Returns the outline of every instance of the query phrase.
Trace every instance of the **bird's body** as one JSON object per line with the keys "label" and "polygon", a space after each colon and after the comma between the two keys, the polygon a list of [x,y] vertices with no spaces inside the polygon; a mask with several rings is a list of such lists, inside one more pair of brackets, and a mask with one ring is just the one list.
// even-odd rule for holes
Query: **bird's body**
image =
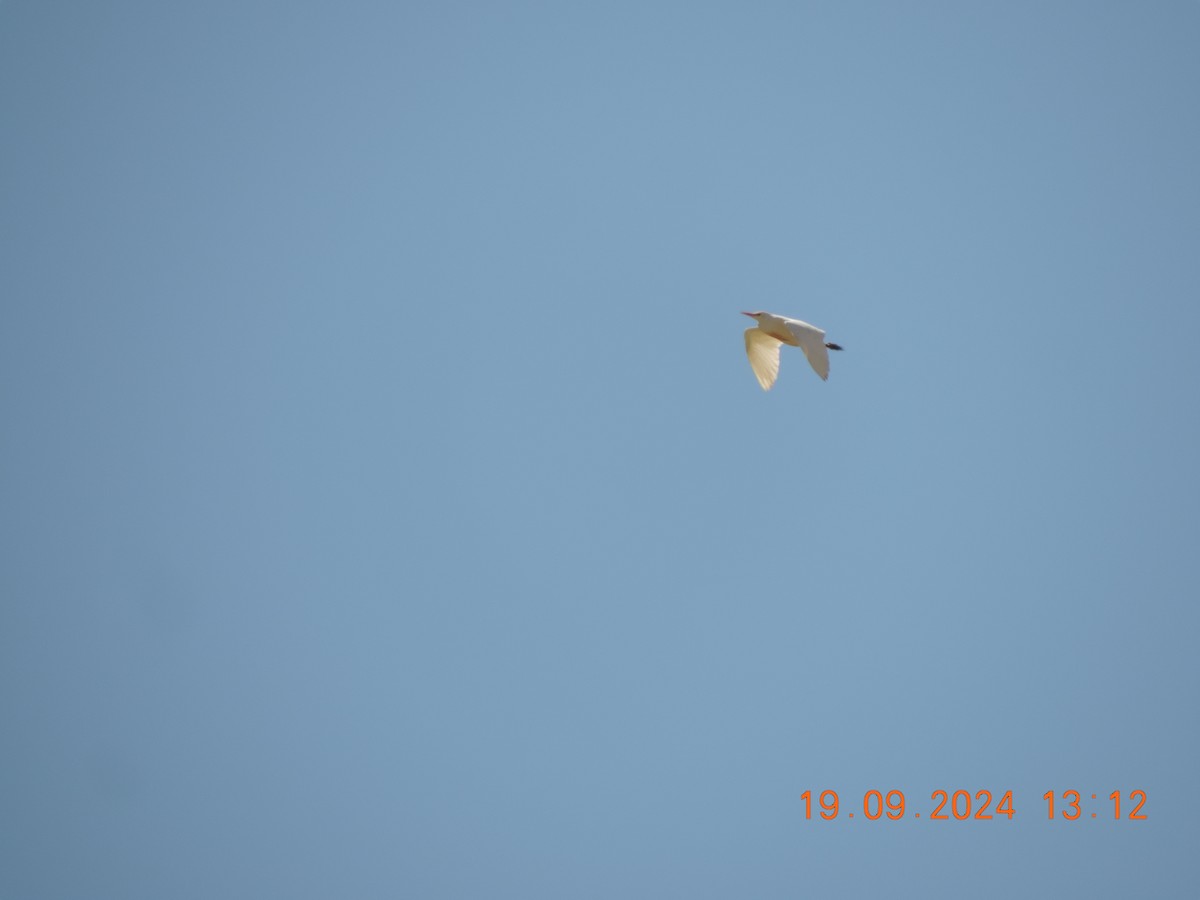
{"label": "bird's body", "polygon": [[829,373],[829,360],[827,349],[842,350],[839,345],[825,342],[825,332],[805,322],[764,312],[744,313],[757,321],[757,327],[748,328],[745,333],[746,350],[753,371],[763,390],[770,390],[778,376],[780,344],[800,347],[814,370],[823,380],[827,380]]}

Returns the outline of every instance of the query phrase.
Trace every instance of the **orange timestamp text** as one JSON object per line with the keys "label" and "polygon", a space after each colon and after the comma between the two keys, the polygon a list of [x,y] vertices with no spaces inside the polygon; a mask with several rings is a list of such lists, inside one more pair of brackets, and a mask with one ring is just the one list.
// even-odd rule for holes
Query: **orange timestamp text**
{"label": "orange timestamp text", "polygon": [[[910,809],[904,791],[892,789],[886,792],[871,789],[862,795],[861,816],[871,821],[883,819],[893,820],[925,818],[932,821],[1013,819],[1016,814],[1012,789],[994,795],[990,790],[980,790],[973,793],[966,790],[934,790],[930,796],[931,806],[924,811]],[[1090,804],[1079,791],[1069,790],[1058,794],[1049,790],[1041,797],[1048,803],[1048,817],[1053,820],[1057,817],[1073,821],[1084,817],[1099,818],[1097,794],[1090,794]],[[1142,809],[1146,801],[1146,791],[1135,790],[1128,793],[1128,801],[1123,805],[1124,794],[1117,789],[1106,796],[1111,803],[1111,817],[1120,821],[1124,812],[1128,820],[1140,821],[1147,818]],[[819,819],[855,818],[856,810],[843,810],[839,793],[834,790],[824,790],[816,796],[817,815]],[[806,819],[813,819],[814,801],[812,790],[801,793]],[[1103,810],[1108,818],[1108,807]]]}

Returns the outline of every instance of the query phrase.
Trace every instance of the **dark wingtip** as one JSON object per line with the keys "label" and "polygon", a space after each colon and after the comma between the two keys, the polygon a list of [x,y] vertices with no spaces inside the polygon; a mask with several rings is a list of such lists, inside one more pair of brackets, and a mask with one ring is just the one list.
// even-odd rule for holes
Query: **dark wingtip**
{"label": "dark wingtip", "polygon": [[826,343],[825,346],[832,350],[838,351],[842,351],[844,348],[837,344],[833,343]]}

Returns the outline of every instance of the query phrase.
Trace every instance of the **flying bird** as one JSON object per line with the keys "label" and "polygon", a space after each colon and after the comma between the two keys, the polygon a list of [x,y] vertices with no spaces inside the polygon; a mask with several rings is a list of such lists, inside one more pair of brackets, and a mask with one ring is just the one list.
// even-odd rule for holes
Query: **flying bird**
{"label": "flying bird", "polygon": [[827,349],[841,351],[842,347],[834,343],[825,343],[825,331],[805,322],[759,311],[742,313],[756,320],[757,326],[745,330],[745,345],[751,368],[764,391],[770,390],[777,378],[779,367],[779,356],[781,343],[800,347],[814,370],[823,380],[827,380],[829,372],[829,360]]}

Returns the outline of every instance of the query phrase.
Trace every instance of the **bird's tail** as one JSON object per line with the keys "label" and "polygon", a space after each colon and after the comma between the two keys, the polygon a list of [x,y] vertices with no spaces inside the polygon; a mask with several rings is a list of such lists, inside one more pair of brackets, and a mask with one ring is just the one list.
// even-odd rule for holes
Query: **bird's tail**
{"label": "bird's tail", "polygon": [[835,343],[825,343],[825,347],[832,350],[838,351],[842,351],[844,348],[839,345]]}

